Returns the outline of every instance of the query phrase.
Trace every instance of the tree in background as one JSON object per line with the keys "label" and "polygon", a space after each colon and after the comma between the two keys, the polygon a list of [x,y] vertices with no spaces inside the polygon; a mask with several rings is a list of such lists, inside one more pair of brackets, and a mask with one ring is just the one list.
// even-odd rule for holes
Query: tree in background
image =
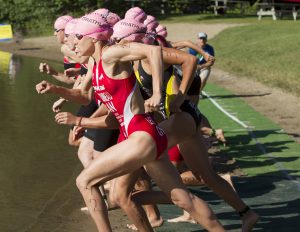
{"label": "tree in background", "polygon": [[[78,17],[99,8],[106,8],[118,14],[122,17],[127,9],[133,6],[132,5],[141,7],[149,14],[161,17],[166,17],[171,15],[190,14],[194,14],[206,12],[211,4],[211,0],[75,0],[53,0],[49,1],[31,0],[0,0],[1,11],[0,12],[0,23],[11,23],[15,32],[18,31],[23,33],[21,34],[36,36],[34,35],[49,34],[53,29],[53,21],[59,16],[67,14]],[[254,3],[256,1],[254,0],[248,2]]]}

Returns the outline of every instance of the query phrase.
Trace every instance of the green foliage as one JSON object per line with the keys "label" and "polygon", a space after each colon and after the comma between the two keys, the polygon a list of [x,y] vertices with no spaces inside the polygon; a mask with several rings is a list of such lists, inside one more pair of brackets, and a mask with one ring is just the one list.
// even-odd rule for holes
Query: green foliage
{"label": "green foliage", "polygon": [[35,35],[49,31],[53,28],[53,23],[58,16],[68,14],[77,17],[102,7],[107,8],[113,12],[115,12],[122,16],[132,5],[141,7],[146,10],[147,13],[157,16],[163,13],[168,14],[196,13],[200,12],[198,6],[202,6],[210,1],[206,0],[199,1],[193,0],[192,1],[186,0],[144,0],[136,1],[114,0],[54,0],[50,1],[30,0],[0,0],[1,11],[0,12],[0,22],[12,23],[14,31],[19,31],[26,35]]}
{"label": "green foliage", "polygon": [[[138,1],[120,0],[56,0],[49,1],[30,0],[0,0],[1,11],[0,12],[0,23],[4,22],[12,24],[15,32],[18,31],[27,36],[40,35],[46,35],[46,33],[53,30],[53,24],[56,18],[62,15],[68,14],[73,16],[78,17],[99,8],[106,8],[113,12],[115,12],[123,17],[127,9],[134,5],[143,8],[147,13],[155,16],[161,19],[169,17],[170,15],[197,14],[198,17],[203,15],[198,13],[207,12],[208,6],[212,3],[208,0],[142,0]],[[212,16],[214,18],[218,18],[220,17]]]}
{"label": "green foliage", "polygon": [[96,9],[102,7],[104,1],[90,0],[79,0],[75,1],[67,0],[54,0],[50,1],[28,0],[0,0],[1,9],[0,14],[0,22],[5,22],[13,24],[14,31],[20,31],[25,34],[34,34],[43,33],[45,30],[45,28],[52,28],[54,20],[59,16],[66,14],[72,15],[76,17],[88,12]]}

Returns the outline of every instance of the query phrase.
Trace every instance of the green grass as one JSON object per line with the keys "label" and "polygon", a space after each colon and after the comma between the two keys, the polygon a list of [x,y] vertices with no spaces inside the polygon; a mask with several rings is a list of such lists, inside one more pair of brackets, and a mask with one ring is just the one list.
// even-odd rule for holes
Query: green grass
{"label": "green grass", "polygon": [[271,86],[278,87],[293,94],[300,95],[300,87],[299,80],[300,66],[297,65],[299,57],[300,45],[298,41],[300,35],[299,26],[299,21],[295,22],[291,20],[275,21],[265,21],[263,20],[249,25],[228,29],[222,32],[209,42],[215,47],[217,57],[216,66],[224,70],[235,74],[238,76],[245,76],[259,81]]}

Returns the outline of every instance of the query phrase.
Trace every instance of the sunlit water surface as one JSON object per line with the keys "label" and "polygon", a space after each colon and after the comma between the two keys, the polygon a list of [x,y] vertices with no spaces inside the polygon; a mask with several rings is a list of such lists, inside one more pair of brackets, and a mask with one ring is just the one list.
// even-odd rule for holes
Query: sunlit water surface
{"label": "sunlit water surface", "polygon": [[[87,229],[85,223],[91,224],[90,219],[79,210],[83,203],[79,192],[76,188],[75,180],[81,169],[81,165],[77,158],[77,149],[68,145],[67,140],[69,127],[57,125],[54,120],[54,114],[51,109],[53,103],[58,97],[47,95],[38,95],[35,89],[35,85],[44,79],[53,81],[49,76],[39,73],[38,66],[41,60],[25,57],[13,56],[8,53],[0,52],[0,133],[0,228],[0,232],[33,231],[83,231]],[[75,111],[77,106],[68,104],[64,110]],[[50,63],[60,70],[62,65]]]}

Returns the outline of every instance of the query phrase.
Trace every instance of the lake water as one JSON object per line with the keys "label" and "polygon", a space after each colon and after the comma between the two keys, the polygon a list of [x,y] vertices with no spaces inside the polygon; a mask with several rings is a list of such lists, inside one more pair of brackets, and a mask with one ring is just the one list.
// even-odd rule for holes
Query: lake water
{"label": "lake water", "polygon": [[[75,185],[75,179],[82,169],[77,157],[77,149],[68,145],[67,138],[69,127],[57,125],[54,120],[54,114],[51,109],[53,103],[58,97],[47,95],[38,95],[35,89],[35,85],[44,79],[51,80],[50,76],[39,73],[38,66],[41,60],[25,57],[13,56],[8,53],[0,52],[0,114],[1,121],[0,130],[1,134],[0,145],[0,232],[33,231],[82,231],[87,228],[85,223],[91,224],[90,219],[79,210],[83,203],[81,196]],[[76,107],[69,105],[65,108],[74,112]],[[60,70],[62,65],[51,63]]]}

